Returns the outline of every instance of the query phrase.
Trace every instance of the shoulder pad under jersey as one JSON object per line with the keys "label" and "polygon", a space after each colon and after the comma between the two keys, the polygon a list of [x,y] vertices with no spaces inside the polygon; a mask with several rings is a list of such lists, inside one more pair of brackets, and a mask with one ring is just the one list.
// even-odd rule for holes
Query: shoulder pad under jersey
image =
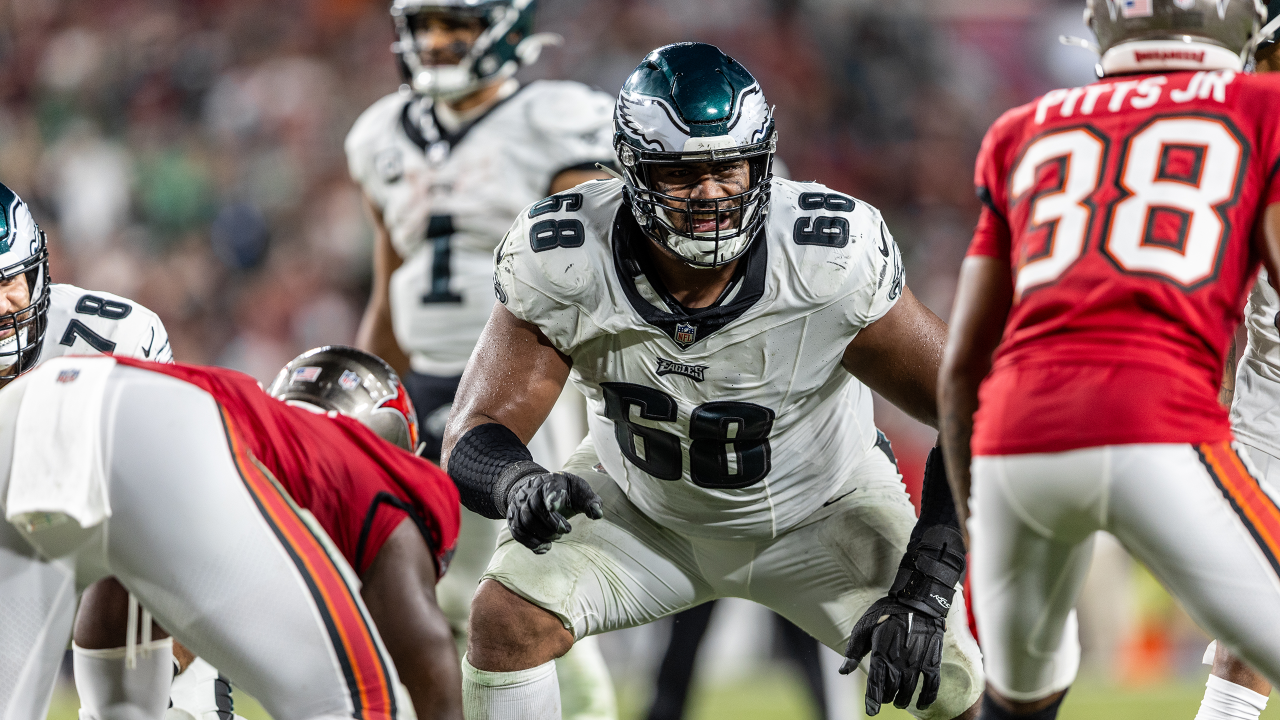
{"label": "shoulder pad under jersey", "polygon": [[594,311],[607,303],[612,269],[611,229],[624,196],[622,182],[615,180],[595,180],[547,198],[524,209],[495,252],[495,290],[497,297],[515,316],[540,328],[560,351],[566,353],[600,331],[591,318]]}
{"label": "shoulder pad under jersey", "polygon": [[594,131],[603,127],[611,128],[614,100],[606,94],[574,81],[536,81],[523,90],[526,113],[531,124],[540,131],[549,134],[579,134]]}
{"label": "shoulder pad under jersey", "polygon": [[174,362],[165,326],[156,314],[142,305],[112,293],[86,290],[70,285],[52,284],[48,323],[41,350],[41,360],[63,355],[99,353],[126,356],[158,362]]}
{"label": "shoulder pad under jersey", "polygon": [[775,179],[772,187],[768,227],[772,246],[782,250],[777,261],[783,263],[782,290],[804,304],[844,303],[850,320],[857,327],[862,327],[884,315],[901,296],[905,283],[905,271],[900,252],[880,212],[871,205],[817,183]]}
{"label": "shoulder pad under jersey", "polygon": [[385,145],[388,137],[400,132],[399,126],[404,107],[414,97],[408,93],[394,92],[381,98],[363,112],[353,125],[346,138],[344,144],[350,175],[358,183],[363,185],[376,169],[376,156],[379,149]]}

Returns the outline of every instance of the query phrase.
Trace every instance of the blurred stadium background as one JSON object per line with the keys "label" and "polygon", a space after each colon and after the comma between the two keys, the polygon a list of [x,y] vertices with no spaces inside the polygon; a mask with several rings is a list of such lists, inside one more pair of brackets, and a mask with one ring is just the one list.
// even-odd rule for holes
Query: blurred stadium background
{"label": "blurred stadium background", "polygon": [[[361,110],[398,86],[387,0],[0,0],[0,179],[26,199],[51,238],[53,279],[126,295],[159,312],[169,330],[177,360],[234,367],[265,380],[303,348],[351,341],[368,292],[372,235],[357,190],[347,176],[341,140]],[[676,40],[713,42],[750,68],[777,109],[781,154],[796,179],[815,179],[881,207],[907,258],[909,285],[934,311],[947,318],[956,276],[979,207],[972,191],[972,164],[984,130],[1001,112],[1052,88],[1091,81],[1093,58],[1056,42],[1058,34],[1085,35],[1081,0],[540,0],[539,29],[563,34],[566,42],[521,76],[577,79],[613,94],[648,49]],[[1085,653],[1082,681],[1066,702],[1063,718],[1192,718],[1206,671],[1198,662],[1206,640],[1167,595],[1116,548],[1103,543],[1081,610]],[[794,671],[775,659],[770,626],[754,605],[730,602],[719,607],[696,676],[692,718],[807,718],[813,711]],[[661,624],[607,638],[606,646],[628,718],[641,716],[666,629]],[[878,422],[893,441],[909,484],[917,487],[932,433],[882,403]],[[853,681],[833,690],[833,716],[860,717]],[[50,717],[75,718],[74,692],[63,686]]]}

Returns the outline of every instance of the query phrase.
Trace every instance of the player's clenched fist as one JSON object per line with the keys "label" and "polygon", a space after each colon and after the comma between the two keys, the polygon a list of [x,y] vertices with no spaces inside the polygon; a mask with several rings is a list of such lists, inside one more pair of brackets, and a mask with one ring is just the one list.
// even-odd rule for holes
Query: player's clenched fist
{"label": "player's clenched fist", "polygon": [[549,551],[552,543],[571,531],[572,527],[566,519],[583,512],[591,519],[601,519],[603,515],[602,501],[586,481],[574,474],[543,471],[539,468],[515,481],[507,496],[507,522],[513,538],[539,555]]}

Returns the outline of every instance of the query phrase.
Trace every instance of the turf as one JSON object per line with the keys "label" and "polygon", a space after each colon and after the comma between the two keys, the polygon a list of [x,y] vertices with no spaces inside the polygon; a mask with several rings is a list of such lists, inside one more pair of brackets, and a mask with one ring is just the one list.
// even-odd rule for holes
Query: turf
{"label": "turf", "polygon": [[[1094,683],[1082,683],[1073,688],[1059,715],[1060,720],[1192,720],[1197,711],[1203,687],[1199,680],[1134,688],[1113,688]],[[789,673],[777,672],[727,684],[708,687],[695,687],[687,720],[808,720],[815,716],[801,685]],[[73,690],[59,689],[50,711],[48,720],[76,720],[78,704]],[[629,691],[624,685],[620,690],[620,720],[642,720],[644,707],[640,691]],[[236,712],[249,720],[270,720],[268,716],[256,702],[242,693],[236,693]],[[911,720],[905,711],[890,707],[882,710],[876,718],[884,720]],[[1262,716],[1262,720],[1280,720],[1280,702],[1273,700]]]}

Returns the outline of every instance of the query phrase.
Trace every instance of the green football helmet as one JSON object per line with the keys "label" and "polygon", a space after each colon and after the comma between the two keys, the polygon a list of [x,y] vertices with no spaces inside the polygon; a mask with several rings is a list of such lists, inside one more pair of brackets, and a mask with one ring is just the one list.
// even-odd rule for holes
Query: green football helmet
{"label": "green football helmet", "polygon": [[[672,251],[691,266],[711,268],[726,264],[745,253],[767,217],[772,167],[777,141],[773,115],[755,78],[740,64],[710,44],[680,43],[659,48],[650,53],[625,82],[615,106],[615,149],[623,169],[626,191],[634,216],[645,235]],[[720,163],[740,160],[747,161],[751,178],[745,192],[716,199],[680,198],[658,191],[651,175],[655,166],[700,163]],[[717,218],[714,231],[695,232],[694,216]],[[736,219],[736,227],[720,228],[721,217]]]}
{"label": "green football helmet", "polygon": [[[406,80],[416,92],[448,100],[465,96],[486,85],[511,77],[522,66],[536,62],[543,45],[559,43],[560,36],[549,33],[533,33],[537,0],[392,0],[391,13],[399,40],[391,48],[397,54]],[[423,61],[417,35],[432,12],[454,18],[479,20],[483,29],[479,37],[468,49],[457,65],[427,65]]]}
{"label": "green football helmet", "polygon": [[1085,21],[1097,38],[1100,75],[1187,70],[1244,70],[1251,60],[1255,49],[1264,38],[1262,27],[1267,20],[1267,7],[1261,0],[1086,0]]}

